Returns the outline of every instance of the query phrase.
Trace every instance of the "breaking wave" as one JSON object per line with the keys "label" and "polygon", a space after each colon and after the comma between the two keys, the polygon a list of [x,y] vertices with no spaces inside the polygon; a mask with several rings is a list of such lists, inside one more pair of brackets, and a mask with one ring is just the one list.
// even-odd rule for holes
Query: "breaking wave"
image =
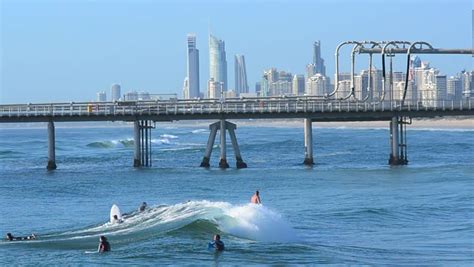
{"label": "breaking wave", "polygon": [[279,213],[262,205],[251,204],[235,205],[225,202],[213,202],[204,200],[202,201],[193,201],[172,205],[158,205],[140,213],[134,213],[124,216],[124,222],[120,224],[103,223],[82,229],[46,234],[39,233],[38,239],[30,241],[14,242],[2,241],[0,244],[21,244],[45,247],[71,249],[87,249],[94,248],[100,235],[105,235],[115,244],[126,244],[154,238],[168,234],[179,232],[185,234],[191,232],[200,232],[209,236],[217,232],[223,233],[242,239],[266,242],[290,242],[297,241],[296,232]]}

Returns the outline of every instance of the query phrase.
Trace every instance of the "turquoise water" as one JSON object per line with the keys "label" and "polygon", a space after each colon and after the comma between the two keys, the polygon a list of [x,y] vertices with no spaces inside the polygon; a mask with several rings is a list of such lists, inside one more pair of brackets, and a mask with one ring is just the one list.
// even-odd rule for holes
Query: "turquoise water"
{"label": "turquoise water", "polygon": [[[230,169],[218,170],[218,147],[214,151],[210,169],[199,168],[209,131],[202,127],[187,127],[170,124],[158,126],[153,132],[153,169],[135,169],[131,167],[133,154],[132,128],[63,128],[58,122],[56,132],[58,170],[46,172],[47,142],[46,127],[39,129],[0,129],[0,231],[3,236],[8,232],[21,236],[37,233],[39,240],[23,242],[0,242],[0,264],[84,265],[115,264],[153,265],[170,264],[190,265],[305,264],[329,263],[356,264],[471,264],[474,260],[474,205],[473,164],[474,130],[408,130],[409,164],[401,167],[388,167],[388,129],[314,128],[314,148],[316,165],[312,168],[303,167],[303,128],[239,127],[237,133],[243,158],[250,168],[236,170],[231,147],[228,152]],[[151,206],[145,213],[133,213],[120,225],[107,224],[111,204],[117,204],[123,212],[134,212],[143,200]],[[215,233],[220,233],[228,250],[218,254],[207,250],[207,244]],[[108,237],[113,251],[103,255],[95,253],[101,233]],[[256,188],[261,192],[262,206],[247,204]]]}

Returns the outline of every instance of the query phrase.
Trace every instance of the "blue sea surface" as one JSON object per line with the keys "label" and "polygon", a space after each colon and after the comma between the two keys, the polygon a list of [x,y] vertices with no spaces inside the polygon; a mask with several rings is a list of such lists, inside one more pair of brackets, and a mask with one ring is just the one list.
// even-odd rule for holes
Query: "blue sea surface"
{"label": "blue sea surface", "polygon": [[[234,265],[265,264],[274,265],[297,264],[427,264],[469,265],[474,263],[474,130],[426,130],[408,129],[408,166],[388,167],[389,147],[388,129],[313,128],[315,165],[311,168],[303,165],[304,150],[303,127],[239,127],[236,131],[243,159],[249,165],[247,169],[236,169],[230,139],[227,154],[231,168],[224,170],[218,168],[218,140],[215,146],[209,169],[199,167],[209,135],[208,127],[159,124],[152,132],[153,168],[133,168],[133,126],[69,128],[56,123],[56,155],[58,170],[46,172],[47,154],[47,127],[0,129],[0,232],[3,236],[8,232],[21,236],[37,233],[38,240],[12,242],[0,241],[0,265],[96,265],[111,264],[152,265]],[[115,203],[129,215],[122,224],[108,224],[110,207]],[[208,250],[207,245],[215,233],[220,233],[227,249],[221,253]],[[107,235],[113,251],[106,254],[97,254],[98,236]],[[258,188],[264,205],[248,204],[250,197]],[[144,200],[150,207],[141,213],[135,211]]]}

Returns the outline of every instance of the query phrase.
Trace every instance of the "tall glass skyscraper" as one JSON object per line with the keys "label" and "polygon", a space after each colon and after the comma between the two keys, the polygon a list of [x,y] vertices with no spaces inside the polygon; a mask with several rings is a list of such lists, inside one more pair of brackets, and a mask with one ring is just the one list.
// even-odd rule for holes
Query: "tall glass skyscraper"
{"label": "tall glass skyscraper", "polygon": [[225,47],[225,42],[219,39],[212,35],[209,35],[209,39],[210,73],[210,79],[214,79],[215,83],[216,82],[222,83],[224,92],[227,91],[227,65]]}
{"label": "tall glass skyscraper", "polygon": [[243,55],[235,55],[235,65],[234,63],[235,71],[235,91],[238,96],[242,93],[248,93],[249,89],[247,81],[246,68],[245,59]]}
{"label": "tall glass skyscraper", "polygon": [[315,75],[317,73],[323,74],[321,75],[326,76],[326,70],[324,62],[324,59],[321,58],[321,43],[320,41],[316,41],[313,45],[313,59],[314,71]]}
{"label": "tall glass skyscraper", "polygon": [[184,89],[184,98],[196,98],[200,96],[199,82],[199,51],[196,47],[196,34],[188,34],[187,37],[187,83]]}

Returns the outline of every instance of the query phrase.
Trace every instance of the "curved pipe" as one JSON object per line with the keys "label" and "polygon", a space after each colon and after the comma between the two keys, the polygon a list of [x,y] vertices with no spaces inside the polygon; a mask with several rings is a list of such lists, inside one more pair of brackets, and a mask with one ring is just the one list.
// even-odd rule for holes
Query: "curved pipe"
{"label": "curved pipe", "polygon": [[325,98],[328,98],[336,94],[338,90],[339,86],[338,81],[339,83],[339,51],[342,46],[350,44],[354,44],[359,43],[356,41],[346,41],[341,43],[336,47],[335,56],[335,77],[334,90],[331,92],[325,95]]}
{"label": "curved pipe", "polygon": [[431,49],[433,49],[432,45],[426,42],[422,41],[418,41],[411,44],[407,51],[407,62],[406,73],[404,90],[403,95],[401,101],[401,107],[402,105],[403,107],[406,96],[408,88],[409,75],[410,69],[410,63],[411,51],[416,45],[420,45],[420,50],[423,44],[424,45],[428,46]]}
{"label": "curved pipe", "polygon": [[[363,42],[359,42],[354,46],[352,51],[351,54],[351,86],[351,94],[345,98],[344,99],[348,98],[352,95],[357,100],[355,97],[355,86],[354,82],[355,72],[355,56],[356,50],[357,52],[359,48],[364,48],[364,44],[372,44],[372,48],[378,47],[383,48],[380,46],[386,42],[364,41]],[[364,99],[361,100],[364,102],[369,98],[371,76],[372,68],[373,65],[372,60],[372,53],[370,53],[369,56],[369,66],[368,81],[368,85],[366,89],[367,93],[367,94]]]}
{"label": "curved pipe", "polygon": [[386,43],[382,49],[381,56],[382,54],[382,91],[381,96],[379,100],[379,102],[383,102],[385,97],[385,85],[386,81],[385,62],[385,52],[388,46],[394,46],[395,48],[399,48],[398,44],[406,44],[410,45],[410,42],[404,41],[391,41],[387,43]]}
{"label": "curved pipe", "polygon": [[[367,101],[370,95],[370,90],[374,90],[371,88],[372,78],[372,70],[373,66],[372,59],[372,53],[370,53],[369,56],[369,67],[368,78],[367,93],[366,97],[362,100],[363,102]],[[382,49],[381,44],[385,44],[387,42],[381,41],[383,42],[373,42],[373,44],[371,48],[375,48],[377,46]]]}

